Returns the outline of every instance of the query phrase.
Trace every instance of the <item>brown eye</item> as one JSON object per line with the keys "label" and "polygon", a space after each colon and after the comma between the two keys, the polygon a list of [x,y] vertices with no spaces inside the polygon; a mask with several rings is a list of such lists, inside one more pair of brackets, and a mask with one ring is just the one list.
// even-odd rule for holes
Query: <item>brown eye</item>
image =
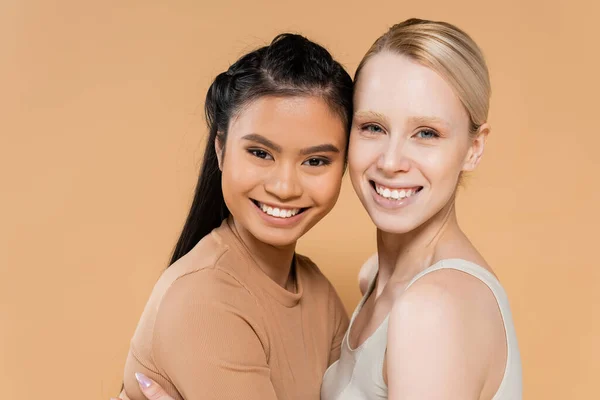
{"label": "brown eye", "polygon": [[249,149],[248,152],[254,156],[261,159],[272,159],[271,155],[267,152],[263,150],[259,149]]}
{"label": "brown eye", "polygon": [[326,159],[320,158],[311,158],[302,163],[305,165],[316,167],[328,165],[330,164],[330,161]]}

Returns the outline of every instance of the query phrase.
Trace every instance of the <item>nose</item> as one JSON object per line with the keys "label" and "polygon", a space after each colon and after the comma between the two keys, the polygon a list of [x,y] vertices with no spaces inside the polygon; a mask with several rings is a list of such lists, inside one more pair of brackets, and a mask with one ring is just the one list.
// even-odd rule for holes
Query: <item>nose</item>
{"label": "nose", "polygon": [[265,185],[265,191],[278,199],[278,200],[285,201],[291,200],[300,197],[303,193],[303,188],[298,178],[296,169],[294,165],[286,164],[281,164],[276,166],[272,174],[267,181]]}
{"label": "nose", "polygon": [[407,172],[410,168],[410,160],[406,153],[408,144],[406,140],[398,135],[393,135],[389,141],[385,143],[381,153],[377,161],[377,168],[386,174],[391,175],[401,172]]}

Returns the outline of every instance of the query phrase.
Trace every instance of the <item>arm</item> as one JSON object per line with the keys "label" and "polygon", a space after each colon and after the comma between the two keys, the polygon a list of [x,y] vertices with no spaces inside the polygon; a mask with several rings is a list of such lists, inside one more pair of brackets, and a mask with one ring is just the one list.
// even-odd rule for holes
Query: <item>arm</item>
{"label": "arm", "polygon": [[359,287],[362,295],[364,295],[368,289],[369,285],[372,281],[377,273],[378,269],[378,256],[376,252],[363,264],[359,272],[358,278],[359,282]]}
{"label": "arm", "polygon": [[223,400],[243,398],[250,400],[277,400],[270,378],[270,372],[263,342],[259,336],[261,329],[256,323],[254,299],[230,277],[221,272],[212,270],[194,274],[201,278],[200,274],[214,274],[216,279],[198,279],[194,276],[181,278],[174,283],[162,300],[156,319],[153,342],[153,356],[163,375],[169,377],[181,398],[189,400]]}
{"label": "arm", "polygon": [[330,286],[330,300],[333,304],[333,310],[335,317],[335,329],[328,363],[328,367],[340,358],[341,350],[341,345],[349,324],[349,319],[344,306],[333,286]]}
{"label": "arm", "polygon": [[464,293],[465,288],[447,281],[443,282],[433,273],[420,279],[395,301],[390,316],[388,331],[387,362],[386,371],[390,400],[475,400],[479,399],[488,366],[488,350],[489,342],[478,320],[481,315],[481,308],[472,296]]}

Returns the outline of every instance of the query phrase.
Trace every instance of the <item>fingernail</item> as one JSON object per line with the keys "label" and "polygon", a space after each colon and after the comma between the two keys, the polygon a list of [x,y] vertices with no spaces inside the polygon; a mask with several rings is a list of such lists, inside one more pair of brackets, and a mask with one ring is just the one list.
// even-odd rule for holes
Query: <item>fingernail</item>
{"label": "fingernail", "polygon": [[152,383],[150,379],[143,374],[141,373],[135,373],[135,375],[136,379],[141,386],[145,388],[149,388],[150,387]]}

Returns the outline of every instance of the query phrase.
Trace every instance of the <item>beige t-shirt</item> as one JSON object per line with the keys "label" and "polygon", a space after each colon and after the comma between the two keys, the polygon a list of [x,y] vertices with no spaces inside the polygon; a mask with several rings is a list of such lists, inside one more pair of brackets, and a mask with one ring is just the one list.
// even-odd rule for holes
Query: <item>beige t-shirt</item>
{"label": "beige t-shirt", "polygon": [[348,325],[348,318],[337,294],[327,279],[308,258],[296,254],[295,264],[297,292],[292,293],[279,286],[260,270],[236,235],[229,219],[199,242],[192,251],[168,268],[162,275],[155,286],[132,339],[124,374],[125,390],[130,400],[145,400],[133,375],[140,371],[157,382],[175,399],[200,400],[231,400],[235,399],[256,400],[318,400],[323,375],[327,368],[339,358],[341,343]]}

